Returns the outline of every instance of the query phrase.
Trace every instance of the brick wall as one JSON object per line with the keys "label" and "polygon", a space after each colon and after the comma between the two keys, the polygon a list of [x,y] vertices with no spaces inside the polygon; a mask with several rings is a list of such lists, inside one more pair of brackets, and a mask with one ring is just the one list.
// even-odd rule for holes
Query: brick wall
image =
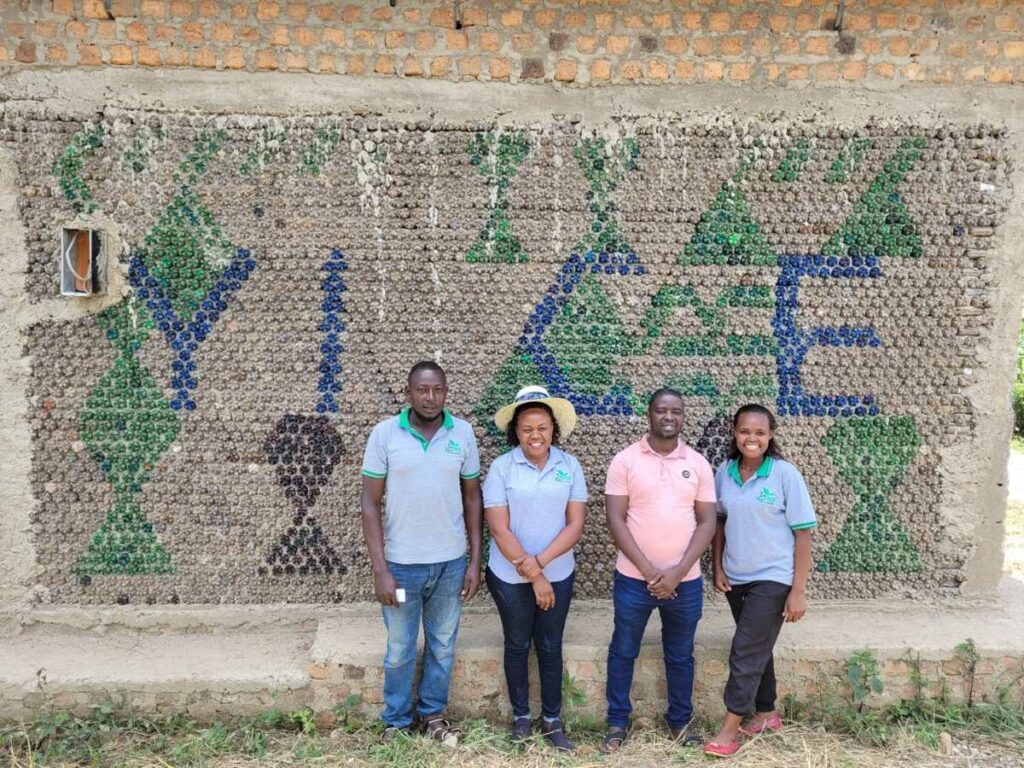
{"label": "brick wall", "polygon": [[613,83],[712,82],[779,84],[862,82],[881,85],[907,82],[1016,84],[1024,81],[1024,4],[1019,0],[849,1],[837,33],[837,3],[824,0],[739,1],[735,0],[583,0],[510,2],[448,1],[377,0],[358,3],[220,2],[213,0],[111,0],[108,7],[100,0],[0,0],[0,66],[174,67],[257,71],[270,70],[483,81],[551,81],[575,87]]}

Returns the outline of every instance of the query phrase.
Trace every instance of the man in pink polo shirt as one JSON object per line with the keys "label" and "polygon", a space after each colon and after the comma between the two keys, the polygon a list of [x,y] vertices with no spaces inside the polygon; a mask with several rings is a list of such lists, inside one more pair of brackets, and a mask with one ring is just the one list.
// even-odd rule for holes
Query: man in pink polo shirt
{"label": "man in pink polo shirt", "polygon": [[698,746],[702,739],[688,728],[692,716],[693,652],[696,627],[702,613],[702,583],[699,560],[715,533],[716,515],[713,472],[707,460],[679,439],[683,423],[683,398],[678,391],[664,387],[652,395],[648,409],[649,433],[614,457],[607,474],[605,493],[608,525],[619,551],[613,585],[614,631],[608,653],[606,694],[608,710],[604,750],[613,753],[626,741],[631,710],[630,692],[635,661],[651,611],[657,607],[660,612],[669,704],[665,717],[672,738],[687,746]]}

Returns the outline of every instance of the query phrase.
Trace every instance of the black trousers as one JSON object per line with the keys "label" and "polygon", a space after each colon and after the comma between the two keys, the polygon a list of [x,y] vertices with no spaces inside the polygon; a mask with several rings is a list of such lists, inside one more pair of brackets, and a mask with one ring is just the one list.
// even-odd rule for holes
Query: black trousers
{"label": "black trousers", "polygon": [[774,710],[777,693],[773,659],[773,648],[783,624],[783,609],[791,588],[789,585],[771,581],[757,581],[744,584],[734,584],[726,595],[736,624],[736,628],[730,652],[729,663],[730,674],[725,688],[724,701],[727,710],[732,714],[745,716],[754,711],[765,712]]}

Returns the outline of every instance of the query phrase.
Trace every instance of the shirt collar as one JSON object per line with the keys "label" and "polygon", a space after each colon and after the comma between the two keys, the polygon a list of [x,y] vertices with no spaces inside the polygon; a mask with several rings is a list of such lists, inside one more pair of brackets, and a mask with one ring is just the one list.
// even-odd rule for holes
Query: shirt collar
{"label": "shirt collar", "polygon": [[[761,478],[765,478],[770,476],[775,460],[770,456],[766,456],[761,465],[755,473],[753,477]],[[739,471],[739,459],[734,459],[729,462],[727,471],[732,479],[738,484],[742,486],[744,484]]]}
{"label": "shirt collar", "polygon": [[660,454],[651,447],[649,441],[649,436],[645,435],[640,441],[641,450],[664,458],[685,458],[688,447],[686,443],[680,439],[675,449],[667,455]]}
{"label": "shirt collar", "polygon": [[[424,438],[411,424],[409,418],[409,413],[411,408],[407,406],[401,410],[398,418],[399,422],[399,427],[410,434],[419,441],[425,451],[429,445],[429,441]],[[454,420],[448,409],[443,409],[443,413],[442,428],[448,430],[454,428]]]}

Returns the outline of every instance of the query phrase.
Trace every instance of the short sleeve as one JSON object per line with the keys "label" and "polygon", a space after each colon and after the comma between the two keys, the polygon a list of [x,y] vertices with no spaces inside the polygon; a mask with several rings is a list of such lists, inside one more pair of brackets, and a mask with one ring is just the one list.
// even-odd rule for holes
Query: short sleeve
{"label": "short sleeve", "polygon": [[582,467],[577,459],[573,456],[572,460],[573,466],[573,477],[570,495],[570,501],[582,502],[586,503],[588,500],[588,494],[586,482]]}
{"label": "short sleeve", "polygon": [[716,512],[718,517],[723,519],[727,518],[728,514],[722,503],[722,485],[724,481],[728,479],[727,461],[720,465],[714,476],[714,482],[716,494]]}
{"label": "short sleeve", "polygon": [[381,479],[386,477],[388,468],[387,461],[387,453],[383,435],[386,426],[382,423],[375,426],[371,432],[365,448],[362,470],[362,475],[372,478]]}
{"label": "short sleeve", "polygon": [[709,462],[697,453],[698,458],[695,462],[698,484],[694,502],[702,502],[715,503],[717,499],[714,475]]}
{"label": "short sleeve", "polygon": [[795,467],[789,466],[781,478],[784,495],[785,515],[788,524],[793,531],[815,528],[817,523],[813,506],[808,490],[802,476]]}
{"label": "short sleeve", "polygon": [[481,470],[477,443],[474,435],[471,429],[467,427],[466,452],[460,472],[460,477],[467,480],[479,478]]}
{"label": "short sleeve", "polygon": [[507,481],[507,472],[508,462],[503,457],[499,457],[491,465],[482,486],[483,504],[485,508],[508,506]]}
{"label": "short sleeve", "polygon": [[628,468],[627,463],[622,453],[615,456],[609,466],[606,477],[605,492],[608,495],[623,496],[628,496]]}

